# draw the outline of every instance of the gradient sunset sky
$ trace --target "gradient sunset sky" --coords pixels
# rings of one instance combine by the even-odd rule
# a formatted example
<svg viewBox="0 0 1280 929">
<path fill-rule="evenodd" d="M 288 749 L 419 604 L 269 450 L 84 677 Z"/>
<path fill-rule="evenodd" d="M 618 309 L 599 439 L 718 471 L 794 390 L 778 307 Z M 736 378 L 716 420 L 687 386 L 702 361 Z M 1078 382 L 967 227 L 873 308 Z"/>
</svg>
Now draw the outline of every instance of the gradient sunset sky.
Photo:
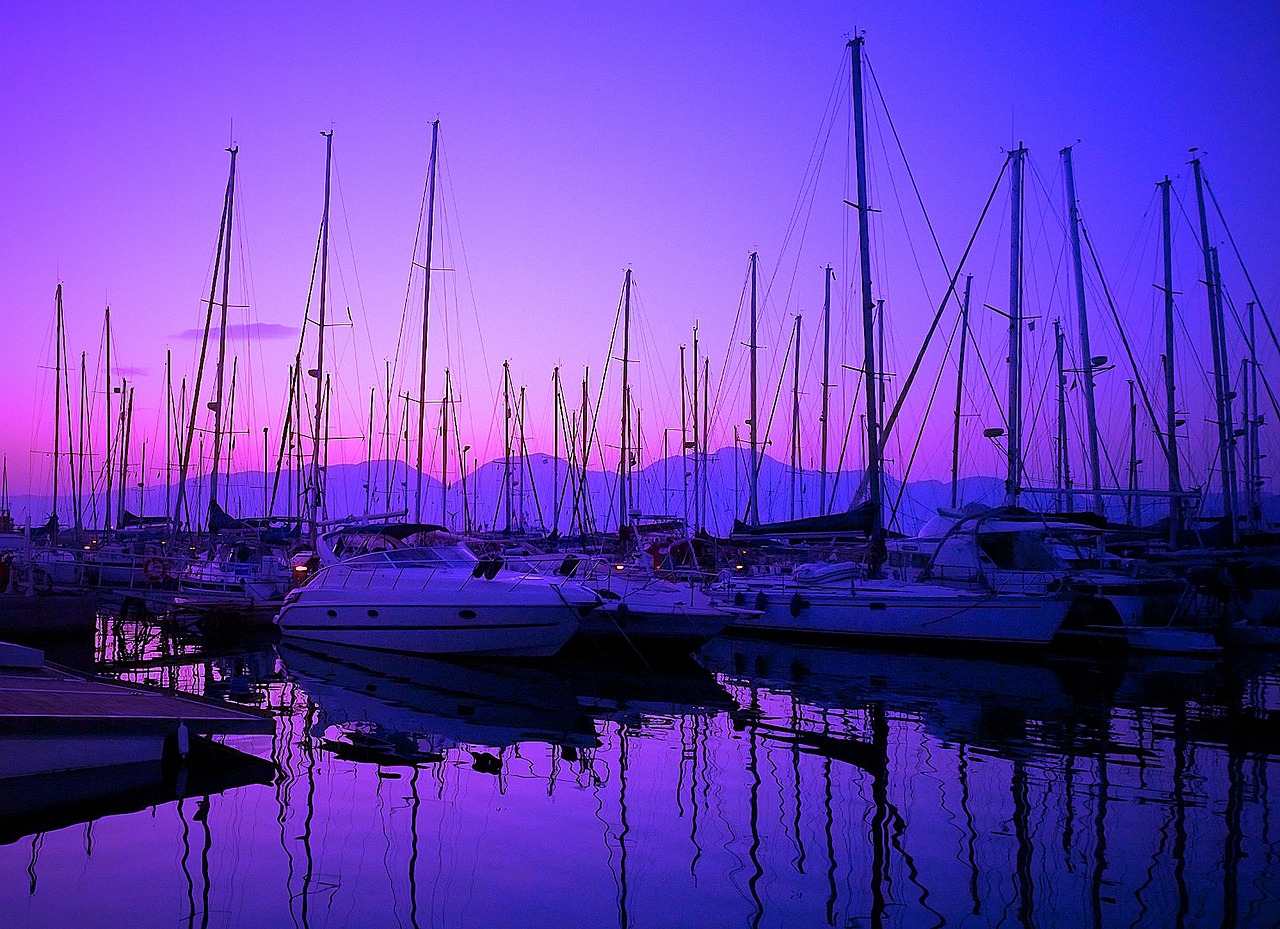
<svg viewBox="0 0 1280 929">
<path fill-rule="evenodd" d="M 849 35 L 863 30 L 874 82 L 870 121 L 878 296 L 886 299 L 890 369 L 903 376 L 947 281 L 910 184 L 913 175 L 949 267 L 956 264 L 1009 149 L 1023 141 L 1031 151 L 1029 313 L 1042 317 L 1028 337 L 1032 428 L 1052 429 L 1046 391 L 1055 316 L 1076 333 L 1065 249 L 1060 148 L 1073 144 L 1080 206 L 1144 376 L 1159 395 L 1157 180 L 1171 176 L 1176 194 L 1182 404 L 1188 413 L 1187 463 L 1199 484 L 1213 452 L 1204 370 L 1209 359 L 1193 214 L 1188 150 L 1196 146 L 1265 307 L 1280 312 L 1280 200 L 1274 154 L 1280 150 L 1280 5 L 1248 2 L 1111 3 L 440 3 L 10 4 L 2 15 L 4 116 L 0 123 L 0 316 L 6 329 L 0 376 L 0 448 L 8 459 L 12 492 L 48 492 L 51 439 L 54 290 L 62 282 L 74 377 L 84 351 L 101 442 L 103 307 L 111 307 L 119 375 L 136 387 L 134 457 L 148 438 L 148 483 L 160 479 L 164 351 L 172 349 L 176 381 L 194 370 L 231 143 L 240 146 L 232 297 L 241 369 L 235 424 L 247 433 L 237 466 L 259 466 L 262 425 L 275 437 L 308 288 L 321 206 L 325 130 L 334 130 L 333 301 L 352 326 L 333 330 L 336 459 L 362 460 L 371 387 L 381 430 L 385 361 L 398 358 L 397 389 L 414 390 L 421 279 L 413 272 L 432 120 L 440 118 L 443 153 L 437 233 L 429 396 L 439 398 L 446 363 L 459 390 L 463 440 L 488 457 L 501 453 L 501 419 L 494 411 L 504 358 L 528 391 L 530 443 L 549 451 L 552 366 L 576 404 L 585 365 L 597 395 L 626 267 L 636 278 L 635 372 L 650 461 L 679 420 L 679 353 L 697 319 L 713 371 L 713 449 L 746 434 L 743 295 L 748 253 L 759 251 L 763 283 L 761 394 L 773 403 L 794 313 L 802 314 L 803 431 L 810 467 L 815 466 L 822 265 L 838 269 L 836 365 L 860 364 L 852 242 L 847 120 Z M 975 335 L 996 394 L 1003 396 L 1004 321 L 980 305 L 1008 306 L 1007 193 L 1002 187 L 967 267 L 974 277 Z M 949 464 L 954 363 L 934 349 L 896 457 L 906 460 L 940 370 L 940 398 L 929 412 L 914 476 L 944 477 Z M 977 366 L 968 398 L 966 472 L 1000 474 L 997 450 L 980 435 L 1001 417 Z M 1127 362 L 1099 380 L 1102 429 L 1118 470 L 1127 463 Z M 1094 351 L 1120 363 L 1124 354 L 1093 270 Z M 1251 296 L 1215 217 L 1225 281 L 1241 314 Z M 833 396 L 833 442 L 840 439 L 859 385 L 848 369 Z M 773 456 L 786 459 L 787 386 L 772 428 Z M 1143 482 L 1160 485 L 1164 473 L 1145 431 Z M 1279 371 L 1275 349 L 1260 337 L 1263 371 Z M 856 429 L 845 466 L 861 465 Z M 614 424 L 618 404 L 608 399 L 599 415 Z M 913 174 L 897 155 L 896 131 Z"/>
</svg>

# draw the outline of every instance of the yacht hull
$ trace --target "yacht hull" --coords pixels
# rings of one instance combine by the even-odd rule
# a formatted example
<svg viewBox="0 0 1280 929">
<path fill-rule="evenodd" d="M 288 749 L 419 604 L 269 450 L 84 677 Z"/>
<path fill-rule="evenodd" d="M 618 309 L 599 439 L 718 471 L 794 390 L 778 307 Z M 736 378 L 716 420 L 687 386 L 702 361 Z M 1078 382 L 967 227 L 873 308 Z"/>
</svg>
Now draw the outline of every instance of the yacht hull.
<svg viewBox="0 0 1280 929">
<path fill-rule="evenodd" d="M 908 584 L 878 586 L 860 585 L 853 590 L 813 588 L 785 585 L 737 589 L 730 603 L 754 611 L 759 615 L 740 615 L 727 627 L 732 631 L 805 636 L 1029 646 L 1047 646 L 1057 634 L 1070 607 L 1069 599 L 1020 595 L 993 595 Z"/>
</svg>

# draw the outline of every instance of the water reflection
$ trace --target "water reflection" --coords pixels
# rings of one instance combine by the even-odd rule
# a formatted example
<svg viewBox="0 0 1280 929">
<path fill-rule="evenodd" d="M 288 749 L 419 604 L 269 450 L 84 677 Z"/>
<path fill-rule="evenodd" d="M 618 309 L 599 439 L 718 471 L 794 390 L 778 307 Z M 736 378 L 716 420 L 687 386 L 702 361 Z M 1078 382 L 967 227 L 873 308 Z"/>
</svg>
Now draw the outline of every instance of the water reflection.
<svg viewBox="0 0 1280 929">
<path fill-rule="evenodd" d="M 586 659 L 525 666 L 461 663 L 267 641 L 236 649 L 150 625 L 104 622 L 92 652 L 98 665 L 119 676 L 260 707 L 278 718 L 274 736 L 226 739 L 278 767 L 276 779 L 182 800 L 156 797 L 146 809 L 105 811 L 81 826 L 50 818 L 34 835 L 0 848 L 0 903 L 19 925 L 53 924 L 374 926 L 611 925 L 623 926 L 1274 925 L 1280 912 L 1280 868 L 1271 785 L 1280 751 L 1280 673 L 1275 656 L 1247 654 L 1216 663 L 1163 660 L 1109 666 L 1083 662 L 1026 663 L 877 654 L 718 638 L 693 661 L 678 656 L 623 666 Z"/>
</svg>

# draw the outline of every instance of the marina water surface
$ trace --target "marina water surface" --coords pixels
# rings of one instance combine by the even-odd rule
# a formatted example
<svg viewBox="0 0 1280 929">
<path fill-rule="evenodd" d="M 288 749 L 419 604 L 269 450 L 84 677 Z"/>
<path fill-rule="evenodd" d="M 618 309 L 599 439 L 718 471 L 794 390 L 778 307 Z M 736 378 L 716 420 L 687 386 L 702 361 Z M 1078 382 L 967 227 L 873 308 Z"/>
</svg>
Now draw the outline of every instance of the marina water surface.
<svg viewBox="0 0 1280 929">
<path fill-rule="evenodd" d="M 123 789 L 93 803 L 55 796 L 38 814 L 0 818 L 0 921 L 4 926 L 587 927 L 967 926 L 1273 926 L 1280 922 L 1280 810 L 1272 790 L 1280 777 L 1280 655 L 1236 651 L 1217 661 L 1143 656 L 1115 665 L 1076 660 L 1001 661 L 853 651 L 718 638 L 690 657 L 593 655 L 530 664 L 462 663 L 283 642 L 207 641 L 104 617 L 95 643 L 52 655 L 120 678 L 257 707 L 275 718 L 274 736 L 224 736 L 220 741 L 256 759 L 222 778 L 171 773 L 151 788 Z"/>
</svg>

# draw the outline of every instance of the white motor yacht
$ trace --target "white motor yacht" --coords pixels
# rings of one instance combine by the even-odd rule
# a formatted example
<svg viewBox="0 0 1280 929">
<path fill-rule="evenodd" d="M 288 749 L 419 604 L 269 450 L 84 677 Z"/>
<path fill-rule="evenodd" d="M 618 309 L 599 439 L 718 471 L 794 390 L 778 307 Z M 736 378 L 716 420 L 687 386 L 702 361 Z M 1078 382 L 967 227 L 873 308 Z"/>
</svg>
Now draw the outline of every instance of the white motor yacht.
<svg viewBox="0 0 1280 929">
<path fill-rule="evenodd" d="M 283 633 L 293 637 L 368 648 L 415 653 L 519 657 L 550 656 L 559 650 L 578 629 L 579 619 L 598 604 L 597 596 L 571 580 L 518 573 L 505 567 L 499 558 L 480 559 L 461 542 L 370 551 L 321 568 L 308 583 L 289 592 L 276 619 Z"/>
</svg>

